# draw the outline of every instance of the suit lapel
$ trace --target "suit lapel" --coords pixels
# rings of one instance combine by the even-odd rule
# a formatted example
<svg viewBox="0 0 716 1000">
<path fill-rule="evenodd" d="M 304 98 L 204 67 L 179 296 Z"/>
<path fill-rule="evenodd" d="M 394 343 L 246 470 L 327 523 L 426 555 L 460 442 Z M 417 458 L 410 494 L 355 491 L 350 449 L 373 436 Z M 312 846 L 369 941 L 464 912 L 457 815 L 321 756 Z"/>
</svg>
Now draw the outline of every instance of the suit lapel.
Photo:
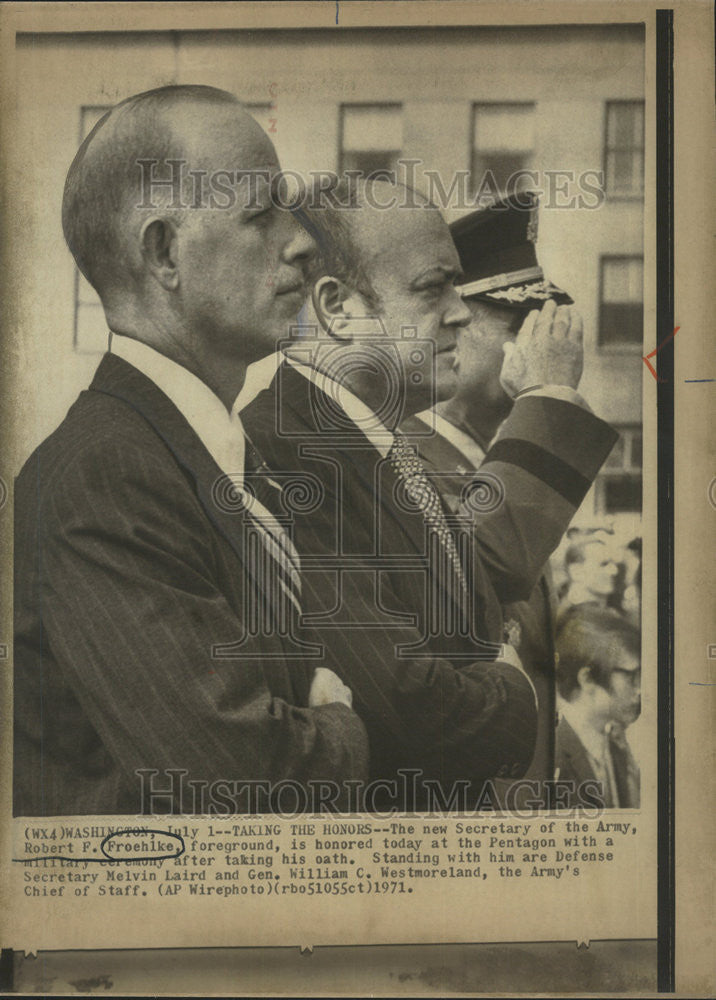
<svg viewBox="0 0 716 1000">
<path fill-rule="evenodd" d="M 559 755 L 568 758 L 571 763 L 571 773 L 576 783 L 595 780 L 595 774 L 590 764 L 585 750 L 577 735 L 563 716 L 559 724 L 557 734 Z"/>
<path fill-rule="evenodd" d="M 363 489 L 375 506 L 376 523 L 379 527 L 381 517 L 389 516 L 392 523 L 410 542 L 409 551 L 424 549 L 424 525 L 422 516 L 412 516 L 400 510 L 388 499 L 394 496 L 397 478 L 389 462 L 383 458 L 373 444 L 324 391 L 289 364 L 285 362 L 279 369 L 269 392 L 275 397 L 277 421 L 285 419 L 292 430 L 296 427 L 303 436 L 298 453 L 306 457 L 323 456 L 334 459 L 339 455 L 341 468 L 345 468 L 346 458 L 350 465 L 349 474 Z"/>
<path fill-rule="evenodd" d="M 620 806 L 624 808 L 633 808 L 639 806 L 639 781 L 636 764 L 623 734 L 619 740 L 613 729 L 609 735 L 609 747 L 612 758 L 616 788 Z"/>
<path fill-rule="evenodd" d="M 357 520 L 352 512 L 360 510 L 363 523 L 369 509 L 375 530 L 370 539 L 371 554 L 381 555 L 376 539 L 386 539 L 383 554 L 407 558 L 415 567 L 416 573 L 399 573 L 400 583 L 412 591 L 406 601 L 412 607 L 417 603 L 426 610 L 425 571 L 427 563 L 425 522 L 421 513 L 404 511 L 394 500 L 398 481 L 389 461 L 385 460 L 364 434 L 342 411 L 334 418 L 336 404 L 314 383 L 288 363 L 283 363 L 268 387 L 260 392 L 241 414 L 244 425 L 273 470 L 294 469 L 312 456 L 319 476 L 330 466 L 347 474 L 349 486 L 344 485 L 345 511 L 344 523 L 348 530 Z M 452 607 L 454 621 L 446 620 L 448 633 L 439 640 L 449 642 L 444 655 L 475 658 L 475 643 L 484 651 L 489 646 L 489 658 L 494 658 L 502 638 L 502 620 L 499 605 L 491 584 L 474 553 L 472 534 L 468 531 L 469 543 L 465 548 L 472 562 L 466 569 L 471 592 L 471 607 L 466 611 L 451 582 L 439 576 L 438 587 L 449 603 L 440 607 Z M 453 635 L 455 621 L 464 623 L 470 634 Z M 302 556 L 314 554 L 312 541 Z M 415 561 L 416 554 L 423 556 L 422 569 Z M 434 651 L 432 638 L 426 643 Z M 357 551 L 364 552 L 365 544 Z"/>
<path fill-rule="evenodd" d="M 243 514 L 240 500 L 232 489 L 231 482 L 216 463 L 188 422 L 174 404 L 149 378 L 120 358 L 107 353 L 99 365 L 89 391 L 100 392 L 120 399 L 135 410 L 149 423 L 193 484 L 203 508 L 210 521 L 230 546 L 259 593 L 267 603 L 273 596 L 266 574 L 260 570 L 261 558 L 250 558 L 249 536 L 257 531 L 252 521 Z"/>
<path fill-rule="evenodd" d="M 332 457 L 345 472 L 348 509 L 352 509 L 351 490 L 358 486 L 367 497 L 365 505 L 371 505 L 377 556 L 407 555 L 414 557 L 416 552 L 427 557 L 425 520 L 420 512 L 407 511 L 398 502 L 398 478 L 389 461 L 384 459 L 366 436 L 323 390 L 288 363 L 284 363 L 278 370 L 269 392 L 272 397 L 277 430 L 301 428 L 305 435 L 299 449 L 299 455 Z M 464 599 L 452 580 L 441 573 L 437 578 L 439 588 L 454 608 L 459 622 L 465 613 Z M 286 420 L 286 428 L 281 427 L 281 420 Z M 466 551 L 470 551 L 469 538 Z M 476 586 L 475 594 L 482 588 Z M 458 531 L 466 530 L 458 525 Z"/>
</svg>

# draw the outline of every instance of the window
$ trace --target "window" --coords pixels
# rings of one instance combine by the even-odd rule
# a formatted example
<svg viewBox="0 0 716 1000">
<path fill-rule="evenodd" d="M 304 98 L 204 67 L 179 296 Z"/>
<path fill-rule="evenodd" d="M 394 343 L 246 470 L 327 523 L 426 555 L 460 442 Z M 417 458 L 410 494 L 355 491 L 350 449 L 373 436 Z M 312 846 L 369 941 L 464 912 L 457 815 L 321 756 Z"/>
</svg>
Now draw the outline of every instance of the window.
<svg viewBox="0 0 716 1000">
<path fill-rule="evenodd" d="M 473 141 L 471 171 L 472 193 L 476 194 L 483 190 L 497 195 L 496 186 L 500 196 L 533 187 L 534 183 L 529 177 L 513 178 L 518 171 L 530 169 L 534 151 L 534 103 L 493 103 L 473 105 Z"/>
<path fill-rule="evenodd" d="M 606 104 L 605 166 L 607 196 L 639 196 L 643 193 L 644 175 L 644 103 L 640 101 L 614 101 Z"/>
<path fill-rule="evenodd" d="M 360 170 L 365 177 L 377 171 L 392 171 L 397 173 L 397 162 L 400 156 L 403 142 L 402 127 L 402 106 L 398 104 L 382 105 L 343 105 L 341 109 L 341 123 L 339 173 L 349 170 Z"/>
<path fill-rule="evenodd" d="M 616 427 L 620 435 L 605 463 L 596 482 L 595 508 L 598 513 L 613 514 L 627 512 L 640 512 L 642 508 L 642 428 L 637 425 L 625 425 Z"/>
<path fill-rule="evenodd" d="M 108 338 L 108 330 L 103 308 L 95 291 L 76 268 L 75 295 L 75 314 L 74 347 L 78 353 L 102 353 L 107 350 Z M 83 141 L 100 118 L 109 110 L 109 106 L 83 106 L 80 112 L 80 141 Z"/>
<path fill-rule="evenodd" d="M 629 346 L 641 347 L 643 336 L 643 258 L 635 256 L 601 257 L 600 303 L 599 318 L 599 346 L 607 348 Z"/>
</svg>

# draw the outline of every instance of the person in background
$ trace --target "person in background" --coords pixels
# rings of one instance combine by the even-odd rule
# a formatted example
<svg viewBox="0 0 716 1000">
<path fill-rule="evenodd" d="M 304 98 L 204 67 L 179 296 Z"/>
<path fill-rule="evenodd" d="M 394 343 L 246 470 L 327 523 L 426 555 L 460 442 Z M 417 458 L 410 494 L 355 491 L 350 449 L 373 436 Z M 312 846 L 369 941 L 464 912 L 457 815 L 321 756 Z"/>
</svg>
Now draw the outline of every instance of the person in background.
<svg viewBox="0 0 716 1000">
<path fill-rule="evenodd" d="M 565 553 L 565 565 L 568 581 L 568 585 L 559 609 L 558 618 L 562 617 L 570 607 L 587 604 L 607 607 L 615 594 L 620 570 L 613 544 L 594 534 L 590 534 L 570 544 Z"/>
<path fill-rule="evenodd" d="M 639 717 L 641 710 L 641 682 L 640 637 L 638 629 L 616 611 L 593 604 L 583 604 L 571 608 L 562 619 L 557 634 L 557 682 L 560 699 L 560 718 L 556 733 L 555 778 L 562 782 L 573 782 L 571 806 L 580 803 L 579 785 L 588 781 L 599 783 L 605 808 L 638 808 L 640 804 L 640 778 L 639 769 L 626 737 L 626 730 Z"/>
<path fill-rule="evenodd" d="M 625 546 L 624 557 L 625 572 L 624 587 L 621 605 L 621 611 L 636 625 L 640 625 L 641 615 L 642 538 L 636 536 Z"/>
</svg>

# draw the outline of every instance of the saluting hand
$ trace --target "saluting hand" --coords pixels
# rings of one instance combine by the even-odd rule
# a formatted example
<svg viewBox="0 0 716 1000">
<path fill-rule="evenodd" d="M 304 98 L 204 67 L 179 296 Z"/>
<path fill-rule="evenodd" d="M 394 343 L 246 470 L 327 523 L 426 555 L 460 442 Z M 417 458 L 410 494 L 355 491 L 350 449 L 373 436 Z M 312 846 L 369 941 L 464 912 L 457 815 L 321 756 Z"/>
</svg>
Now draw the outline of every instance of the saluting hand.
<svg viewBox="0 0 716 1000">
<path fill-rule="evenodd" d="M 508 342 L 503 345 L 505 355 L 500 377 L 501 385 L 511 397 L 532 386 L 561 385 L 577 390 L 583 369 L 583 325 L 580 313 L 568 305 L 557 306 L 553 300 L 548 300 L 540 311 L 532 310 L 528 315 L 514 343 Z"/>
</svg>

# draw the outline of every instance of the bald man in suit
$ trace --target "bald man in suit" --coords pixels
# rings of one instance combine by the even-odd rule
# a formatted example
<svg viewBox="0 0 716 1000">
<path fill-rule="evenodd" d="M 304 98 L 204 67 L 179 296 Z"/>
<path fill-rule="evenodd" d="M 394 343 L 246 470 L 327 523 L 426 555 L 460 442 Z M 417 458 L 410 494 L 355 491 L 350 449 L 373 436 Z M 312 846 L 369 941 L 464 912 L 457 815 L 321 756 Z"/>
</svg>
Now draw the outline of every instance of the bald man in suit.
<svg viewBox="0 0 716 1000">
<path fill-rule="evenodd" d="M 405 418 L 455 391 L 456 340 L 472 315 L 454 286 L 462 274 L 456 249 L 440 212 L 415 193 L 385 183 L 368 190 L 368 182 L 352 191 L 335 190 L 350 203 L 351 211 L 321 206 L 305 221 L 322 249 L 304 328 L 285 354 L 266 364 L 260 392 L 242 408 L 242 419 L 273 470 L 305 476 L 320 485 L 313 502 L 292 513 L 293 537 L 303 562 L 307 613 L 336 669 L 353 690 L 356 708 L 366 723 L 371 747 L 371 775 L 388 781 L 411 767 L 439 785 L 446 799 L 460 780 L 477 787 L 494 776 L 519 777 L 531 763 L 535 744 L 536 704 L 533 684 L 503 638 L 502 603 L 528 596 L 614 440 L 613 430 L 592 414 L 575 391 L 582 370 L 581 319 L 550 301 L 520 342 L 504 372 L 519 400 L 501 438 L 485 457 L 482 476 L 502 485 L 504 503 L 480 504 L 481 483 L 456 519 L 426 480 L 424 466 L 399 430 Z M 424 805 L 427 797 L 417 790 L 404 807 Z"/>
<path fill-rule="evenodd" d="M 292 781 L 307 794 L 311 781 L 330 782 L 338 789 L 367 775 L 366 735 L 343 682 L 290 636 L 284 622 L 300 609 L 299 564 L 282 527 L 259 500 L 244 493 L 246 470 L 253 476 L 261 465 L 232 408 L 249 364 L 273 348 L 300 306 L 313 241 L 288 212 L 279 210 L 270 197 L 270 178 L 280 170 L 271 141 L 232 95 L 209 87 L 179 86 L 134 95 L 104 116 L 81 146 L 67 176 L 63 206 L 64 233 L 75 260 L 102 300 L 112 339 L 91 385 L 77 400 L 58 429 L 31 455 L 17 480 L 15 495 L 15 813 L 25 815 L 223 810 L 256 811 L 255 800 L 238 794 L 246 785 Z M 220 212 L 193 197 L 192 169 L 209 176 L 230 164 L 267 182 Z"/>
</svg>

